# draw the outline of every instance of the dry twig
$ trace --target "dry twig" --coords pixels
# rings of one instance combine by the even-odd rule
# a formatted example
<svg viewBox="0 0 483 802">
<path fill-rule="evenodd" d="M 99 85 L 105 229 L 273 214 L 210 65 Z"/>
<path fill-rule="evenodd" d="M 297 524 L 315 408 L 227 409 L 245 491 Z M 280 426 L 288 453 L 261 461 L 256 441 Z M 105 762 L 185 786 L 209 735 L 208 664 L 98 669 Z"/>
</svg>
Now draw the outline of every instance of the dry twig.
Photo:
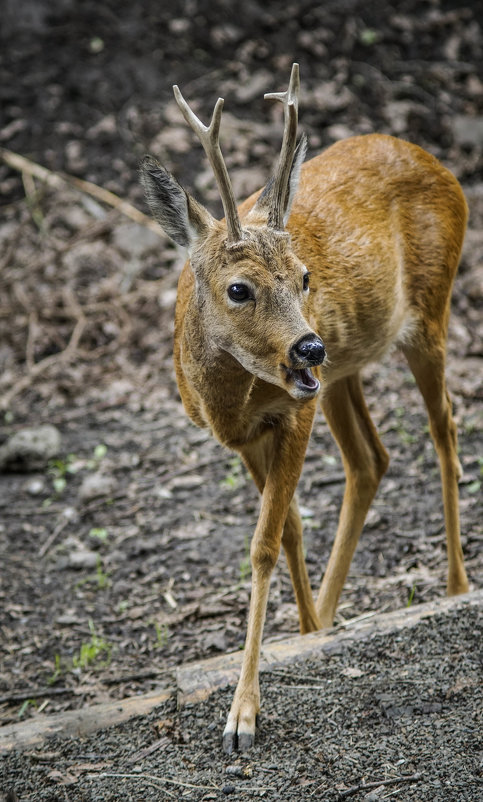
<svg viewBox="0 0 483 802">
<path fill-rule="evenodd" d="M 113 193 L 91 182 L 58 172 L 54 172 L 18 154 L 0 147 L 0 156 L 7 165 L 20 172 L 38 179 L 55 188 L 59 189 L 68 184 L 106 204 L 116 209 L 127 217 L 157 233 L 161 238 L 165 238 L 158 225 L 150 218 L 127 201 L 121 199 Z"/>
<path fill-rule="evenodd" d="M 419 781 L 422 777 L 421 773 L 416 773 L 412 775 L 403 775 L 399 777 L 365 783 L 364 782 L 340 792 L 339 797 L 341 799 L 346 798 L 361 791 L 377 788 L 384 786 L 406 783 L 411 783 Z"/>
</svg>

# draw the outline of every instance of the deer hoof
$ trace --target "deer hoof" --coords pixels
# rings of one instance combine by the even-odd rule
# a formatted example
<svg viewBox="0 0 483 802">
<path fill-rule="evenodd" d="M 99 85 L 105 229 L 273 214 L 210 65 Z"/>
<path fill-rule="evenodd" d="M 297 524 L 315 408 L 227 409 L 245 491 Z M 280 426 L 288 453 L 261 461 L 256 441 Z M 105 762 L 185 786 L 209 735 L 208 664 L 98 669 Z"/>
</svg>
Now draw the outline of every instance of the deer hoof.
<svg viewBox="0 0 483 802">
<path fill-rule="evenodd" d="M 254 744 L 256 728 L 258 720 L 258 714 L 260 707 L 258 686 L 255 690 L 243 690 L 240 692 L 236 691 L 223 734 L 223 748 L 226 753 L 230 754 L 236 751 L 244 752 L 250 749 Z"/>
<path fill-rule="evenodd" d="M 223 751 L 228 754 L 232 754 L 234 751 L 245 752 L 252 748 L 254 744 L 255 736 L 250 733 L 243 733 L 239 734 L 231 731 L 225 731 L 223 735 Z"/>
</svg>

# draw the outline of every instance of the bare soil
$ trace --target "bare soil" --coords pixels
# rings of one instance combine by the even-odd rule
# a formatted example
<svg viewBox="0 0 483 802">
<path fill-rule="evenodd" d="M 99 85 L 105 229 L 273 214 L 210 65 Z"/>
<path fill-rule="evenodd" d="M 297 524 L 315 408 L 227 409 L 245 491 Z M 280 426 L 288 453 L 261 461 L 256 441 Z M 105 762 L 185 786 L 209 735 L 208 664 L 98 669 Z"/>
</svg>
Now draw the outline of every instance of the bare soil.
<svg viewBox="0 0 483 802">
<path fill-rule="evenodd" d="M 62 440 L 57 456 L 3 464 L 0 483 L 0 725 L 145 692 L 165 683 L 176 665 L 242 648 L 250 583 L 247 550 L 259 509 L 256 490 L 236 459 L 186 420 L 172 370 L 172 324 L 177 278 L 184 258 L 163 237 L 68 183 L 56 188 L 0 163 L 0 448 L 24 428 L 55 425 Z M 377 130 L 419 143 L 440 158 L 460 178 L 470 206 L 469 230 L 454 294 L 448 346 L 448 381 L 459 426 L 463 544 L 472 589 L 482 588 L 481 449 L 483 230 L 483 3 L 422 2 L 378 3 L 245 3 L 242 15 L 226 2 L 122 3 L 24 2 L 22 14 L 7 0 L 0 35 L 0 145 L 50 169 L 94 182 L 144 210 L 136 166 L 144 151 L 154 152 L 215 214 L 221 211 L 211 175 L 172 98 L 171 85 L 177 82 L 205 119 L 219 94 L 225 97 L 224 149 L 238 198 L 261 186 L 271 171 L 280 143 L 280 113 L 263 102 L 263 92 L 284 89 L 293 59 L 302 66 L 301 126 L 309 135 L 310 156 L 340 137 Z M 456 753 L 445 746 L 453 717 L 475 722 L 479 697 L 474 688 L 478 617 L 474 610 L 423 626 L 410 642 L 357 645 L 341 662 L 324 661 L 322 681 L 295 684 L 337 684 L 337 709 L 325 704 L 325 691 L 286 691 L 282 713 L 272 677 L 266 682 L 256 787 L 274 799 L 335 798 L 336 781 L 352 786 L 365 777 L 386 778 L 383 768 L 405 759 L 401 773 L 421 772 L 411 755 L 429 761 L 441 786 L 403 785 L 399 799 L 479 799 L 476 791 L 465 793 L 441 769 L 452 753 L 464 757 L 474 784 L 475 723 L 459 734 Z M 372 611 L 387 611 L 444 597 L 446 562 L 439 474 L 421 399 L 402 357 L 394 352 L 364 377 L 369 406 L 392 461 L 368 518 L 339 607 L 336 624 Z M 49 771 L 33 757 L 12 756 L 0 778 L 0 792 L 14 785 L 21 799 L 217 798 L 224 793 L 220 775 L 204 790 L 230 699 L 225 690 L 200 706 L 177 713 L 171 703 L 144 722 L 139 720 L 85 742 L 53 745 Z M 314 589 L 319 585 L 330 550 L 343 489 L 342 464 L 322 417 L 316 423 L 299 489 L 308 566 Z M 82 782 L 78 771 L 68 789 L 56 771 L 85 755 L 123 755 L 152 743 L 155 722 L 170 720 L 161 729 L 173 773 L 198 788 Z M 414 685 L 449 712 L 434 730 L 397 728 L 377 694 L 396 693 L 393 658 L 401 668 L 407 649 L 414 657 Z M 297 615 L 283 557 L 273 578 L 265 637 L 297 632 Z M 442 699 L 461 700 L 448 675 L 442 691 L 441 676 L 459 666 L 453 682 L 465 684 L 460 706 L 446 708 Z M 303 790 L 303 777 L 314 777 L 315 762 L 338 771 Z M 421 723 L 415 696 L 409 694 L 404 715 Z M 159 764 L 159 753 L 135 763 L 147 775 Z M 365 673 L 362 681 L 340 673 L 352 662 Z M 315 749 L 310 738 L 329 727 L 331 738 Z M 320 676 L 321 666 L 302 665 L 295 675 Z M 387 784 L 376 798 L 387 798 L 396 790 Z"/>
</svg>

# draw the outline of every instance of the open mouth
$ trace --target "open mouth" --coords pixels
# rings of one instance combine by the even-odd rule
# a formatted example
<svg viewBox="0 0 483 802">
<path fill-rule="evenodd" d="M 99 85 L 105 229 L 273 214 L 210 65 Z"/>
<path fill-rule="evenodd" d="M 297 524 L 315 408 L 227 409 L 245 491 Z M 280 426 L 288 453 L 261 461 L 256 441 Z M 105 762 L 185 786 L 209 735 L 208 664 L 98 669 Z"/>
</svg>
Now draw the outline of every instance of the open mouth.
<svg viewBox="0 0 483 802">
<path fill-rule="evenodd" d="M 290 383 L 292 381 L 298 389 L 305 394 L 314 394 L 319 390 L 320 384 L 318 380 L 314 376 L 309 368 L 293 369 L 285 368 L 287 379 Z"/>
</svg>

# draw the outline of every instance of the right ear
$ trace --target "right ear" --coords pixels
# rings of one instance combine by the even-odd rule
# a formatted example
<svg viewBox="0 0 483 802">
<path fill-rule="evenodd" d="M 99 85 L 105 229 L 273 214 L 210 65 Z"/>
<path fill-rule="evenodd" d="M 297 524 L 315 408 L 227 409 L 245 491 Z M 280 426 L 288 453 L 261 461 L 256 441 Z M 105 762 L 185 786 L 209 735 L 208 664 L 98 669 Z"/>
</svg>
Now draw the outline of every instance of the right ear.
<svg viewBox="0 0 483 802">
<path fill-rule="evenodd" d="M 214 219 L 206 209 L 191 197 L 168 171 L 164 169 L 154 157 L 148 155 L 143 158 L 140 167 L 140 178 L 145 192 L 145 196 L 153 217 L 161 226 L 167 235 L 177 244 L 184 247 L 191 248 L 196 240 L 205 233 L 214 223 Z"/>
</svg>

